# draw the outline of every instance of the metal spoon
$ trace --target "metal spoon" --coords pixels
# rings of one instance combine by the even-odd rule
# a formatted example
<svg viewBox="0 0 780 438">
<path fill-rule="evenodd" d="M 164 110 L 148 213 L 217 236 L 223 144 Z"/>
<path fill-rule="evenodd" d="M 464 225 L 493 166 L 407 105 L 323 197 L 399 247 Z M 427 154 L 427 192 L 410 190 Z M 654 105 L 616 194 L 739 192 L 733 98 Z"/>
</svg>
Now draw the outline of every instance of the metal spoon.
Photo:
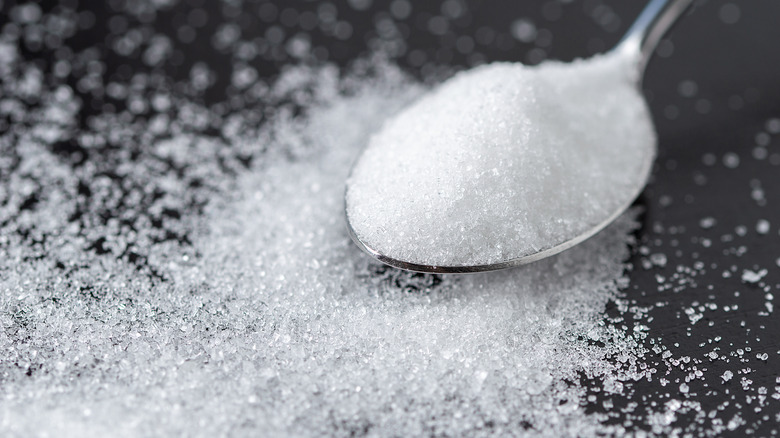
<svg viewBox="0 0 780 438">
<path fill-rule="evenodd" d="M 622 39 L 612 51 L 622 55 L 631 56 L 638 60 L 636 64 L 636 81 L 639 86 L 645 68 L 657 45 L 662 37 L 693 2 L 693 0 L 651 0 Z M 630 201 L 612 213 L 596 226 L 576 236 L 539 251 L 521 257 L 483 265 L 464 265 L 442 266 L 425 265 L 397 259 L 381 253 L 361 240 L 350 219 L 346 202 L 345 207 L 349 234 L 355 243 L 368 254 L 386 264 L 399 268 L 412 271 L 434 273 L 468 273 L 498 270 L 530 263 L 556 254 L 582 242 L 600 231 L 611 223 L 629 207 Z M 653 157 L 649 157 L 644 167 L 642 186 L 646 184 Z M 641 189 L 631 197 L 631 201 L 637 197 Z"/>
</svg>

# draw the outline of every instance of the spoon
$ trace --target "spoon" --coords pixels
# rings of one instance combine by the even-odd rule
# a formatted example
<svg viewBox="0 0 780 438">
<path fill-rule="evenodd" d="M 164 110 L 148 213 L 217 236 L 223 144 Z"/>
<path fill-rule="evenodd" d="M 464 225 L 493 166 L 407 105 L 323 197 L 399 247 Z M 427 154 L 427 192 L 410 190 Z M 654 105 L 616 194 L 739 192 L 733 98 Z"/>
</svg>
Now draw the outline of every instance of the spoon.
<svg viewBox="0 0 780 438">
<path fill-rule="evenodd" d="M 651 0 L 617 46 L 599 59 L 549 64 L 536 69 L 510 63 L 457 75 L 387 122 L 356 161 L 346 185 L 345 206 L 349 235 L 362 250 L 385 264 L 411 271 L 434 273 L 466 273 L 499 270 L 538 261 L 575 246 L 602 230 L 625 211 L 646 185 L 655 153 L 655 136 L 649 114 L 638 90 L 645 67 L 661 38 L 694 0 Z M 481 118 L 485 124 L 470 126 L 479 133 L 464 132 L 444 142 L 468 137 L 490 152 L 504 138 L 514 141 L 541 139 L 538 152 L 525 142 L 522 156 L 513 157 L 513 143 L 503 151 L 507 157 L 492 157 L 487 169 L 475 169 L 468 160 L 485 162 L 482 154 L 465 147 L 463 151 L 432 147 L 440 133 L 469 129 L 469 121 Z M 635 145 L 622 149 L 600 147 L 625 132 L 605 130 L 601 137 L 588 123 L 593 123 L 592 114 L 611 110 L 611 118 L 622 118 L 624 113 L 638 113 L 637 120 L 626 118 L 623 123 L 634 128 Z M 545 221 L 527 226 L 515 216 L 506 216 L 504 199 L 513 199 L 527 210 L 512 210 L 508 213 Z M 605 96 L 613 84 L 627 82 L 630 93 L 612 95 L 612 107 L 603 110 Z M 394 145 L 422 155 L 426 160 L 401 160 L 392 154 Z M 593 178 L 611 178 L 610 168 L 625 181 L 617 192 Z M 567 89 L 565 72 L 573 72 L 594 83 Z M 449 162 L 442 175 L 426 175 L 425 162 Z M 479 208 L 468 203 L 452 209 L 467 189 Z M 535 201 L 527 205 L 514 189 L 519 186 Z M 576 112 L 579 95 L 591 96 L 582 102 L 583 115 Z M 557 132 L 569 129 L 575 136 L 563 141 Z M 511 95 L 509 108 L 501 108 L 503 95 Z M 560 178 L 537 176 L 558 169 Z M 411 205 L 387 211 L 386 204 L 398 206 L 408 201 Z M 603 94 L 587 94 L 600 86 L 606 90 Z M 391 173 L 388 178 L 376 180 L 381 173 Z M 521 105 L 526 113 L 511 112 Z M 528 177 L 515 172 L 522 166 Z M 616 157 L 627 156 L 627 161 L 614 161 Z M 434 216 L 445 209 L 449 216 Z M 473 184 L 465 189 L 453 184 Z M 574 185 L 575 194 L 565 194 Z M 454 101 L 460 104 L 452 108 L 447 105 Z M 575 119 L 560 118 L 571 113 Z M 452 184 L 438 184 L 443 178 Z"/>
</svg>

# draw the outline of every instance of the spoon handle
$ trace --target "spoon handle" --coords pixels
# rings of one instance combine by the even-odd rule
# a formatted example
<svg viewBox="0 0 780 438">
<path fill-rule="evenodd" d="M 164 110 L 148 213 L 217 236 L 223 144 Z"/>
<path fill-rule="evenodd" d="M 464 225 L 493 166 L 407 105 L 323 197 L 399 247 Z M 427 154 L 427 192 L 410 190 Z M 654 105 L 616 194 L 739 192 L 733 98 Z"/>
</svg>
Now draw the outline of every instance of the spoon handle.
<svg viewBox="0 0 780 438">
<path fill-rule="evenodd" d="M 638 73 L 640 79 L 653 52 L 663 36 L 683 13 L 692 5 L 693 0 L 651 0 L 618 44 L 614 50 L 631 53 L 638 54 Z"/>
</svg>

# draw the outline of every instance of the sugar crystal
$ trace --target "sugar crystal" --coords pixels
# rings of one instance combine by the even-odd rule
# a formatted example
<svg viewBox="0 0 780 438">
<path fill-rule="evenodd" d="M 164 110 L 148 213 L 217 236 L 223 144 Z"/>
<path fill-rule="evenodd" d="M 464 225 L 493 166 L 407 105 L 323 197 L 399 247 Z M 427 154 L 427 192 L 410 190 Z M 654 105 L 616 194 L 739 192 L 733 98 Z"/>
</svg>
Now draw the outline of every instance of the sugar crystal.
<svg viewBox="0 0 780 438">
<path fill-rule="evenodd" d="M 758 283 L 768 273 L 768 269 L 762 269 L 757 271 L 747 270 L 743 270 L 741 278 L 743 282 L 753 284 Z"/>
</svg>

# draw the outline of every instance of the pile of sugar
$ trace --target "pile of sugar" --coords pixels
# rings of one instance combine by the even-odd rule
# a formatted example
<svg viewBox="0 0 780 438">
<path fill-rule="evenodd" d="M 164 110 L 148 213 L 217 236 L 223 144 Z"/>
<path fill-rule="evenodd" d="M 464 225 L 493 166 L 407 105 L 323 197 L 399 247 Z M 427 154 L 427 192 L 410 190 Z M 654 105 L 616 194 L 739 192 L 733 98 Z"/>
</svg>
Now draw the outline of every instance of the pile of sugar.
<svg viewBox="0 0 780 438">
<path fill-rule="evenodd" d="M 632 76 L 632 57 L 610 54 L 570 63 L 546 62 L 536 67 L 503 63 L 491 64 L 458 74 L 388 122 L 371 139 L 366 150 L 353 169 L 347 191 L 347 214 L 356 236 L 368 247 L 392 259 L 424 265 L 443 266 L 482 265 L 503 262 L 546 250 L 596 229 L 632 202 L 646 182 L 655 153 L 656 138 L 648 110 Z"/>
<path fill-rule="evenodd" d="M 603 415 L 586 412 L 587 392 L 580 379 L 603 381 L 605 393 L 621 393 L 623 381 L 648 377 L 636 364 L 643 353 L 636 334 L 605 323 L 603 310 L 625 282 L 624 264 L 635 223 L 629 214 L 586 244 L 532 267 L 489 275 L 447 277 L 413 274 L 388 268 L 369 259 L 350 242 L 342 220 L 343 189 L 351 161 L 382 122 L 422 91 L 390 65 L 376 65 L 380 77 L 357 76 L 339 80 L 336 69 L 291 68 L 267 90 L 263 102 L 280 102 L 307 92 L 297 118 L 285 110 L 276 111 L 256 133 L 239 135 L 235 128 L 251 121 L 239 113 L 223 124 L 222 141 L 200 133 L 196 120 L 216 120 L 217 115 L 191 102 L 178 102 L 188 110 L 170 120 L 159 114 L 131 126 L 126 118 L 105 114 L 92 119 L 93 130 L 77 131 L 74 117 L 80 104 L 67 86 L 47 91 L 39 76 L 18 76 L 39 88 L 44 105 L 29 116 L 30 130 L 18 122 L 0 144 L 13 159 L 3 162 L 3 236 L 0 261 L 0 376 L 0 436 L 294 435 L 298 436 L 411 435 L 506 435 L 523 431 L 538 436 L 593 435 L 622 429 L 602 423 Z M 17 79 L 19 57 L 12 57 L 5 110 L 25 121 L 24 99 L 10 92 L 23 89 Z M 67 141 L 94 147 L 87 156 L 72 157 L 62 150 Z M 99 147 L 113 140 L 135 147 L 136 154 L 123 154 L 121 149 Z M 237 158 L 253 155 L 256 163 L 242 170 Z M 201 214 L 196 200 L 208 200 Z"/>
</svg>

